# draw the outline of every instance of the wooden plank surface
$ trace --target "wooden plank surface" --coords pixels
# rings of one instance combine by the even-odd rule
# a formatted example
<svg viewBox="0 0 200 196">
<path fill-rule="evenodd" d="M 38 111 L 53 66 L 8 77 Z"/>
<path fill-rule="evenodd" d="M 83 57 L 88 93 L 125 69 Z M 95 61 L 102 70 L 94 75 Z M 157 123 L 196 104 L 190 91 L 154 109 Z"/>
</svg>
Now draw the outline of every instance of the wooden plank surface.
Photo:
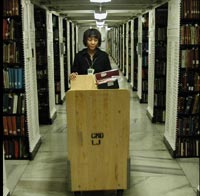
<svg viewBox="0 0 200 196">
<path fill-rule="evenodd" d="M 127 161 L 129 157 L 129 144 L 130 122 L 130 94 L 128 90 L 122 89 L 113 89 L 111 90 L 71 90 L 66 93 L 67 103 L 66 101 L 67 117 L 67 135 L 68 157 L 71 169 L 71 191 L 104 190 L 127 189 Z"/>
<path fill-rule="evenodd" d="M 76 79 L 70 81 L 71 87 L 70 89 L 73 90 L 88 90 L 97 89 L 97 87 L 95 83 L 95 80 L 94 75 L 78 75 L 77 74 Z"/>
</svg>

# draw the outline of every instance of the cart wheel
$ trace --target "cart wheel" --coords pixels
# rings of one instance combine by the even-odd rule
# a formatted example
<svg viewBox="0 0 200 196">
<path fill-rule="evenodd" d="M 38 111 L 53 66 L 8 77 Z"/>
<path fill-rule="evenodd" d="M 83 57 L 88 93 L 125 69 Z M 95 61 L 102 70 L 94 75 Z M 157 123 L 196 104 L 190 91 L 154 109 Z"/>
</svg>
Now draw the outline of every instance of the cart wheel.
<svg viewBox="0 0 200 196">
<path fill-rule="evenodd" d="M 74 196 L 81 196 L 81 191 L 75 191 L 74 194 Z"/>
<path fill-rule="evenodd" d="M 119 189 L 121 190 L 117 190 L 117 196 L 123 196 L 123 190 Z"/>
</svg>

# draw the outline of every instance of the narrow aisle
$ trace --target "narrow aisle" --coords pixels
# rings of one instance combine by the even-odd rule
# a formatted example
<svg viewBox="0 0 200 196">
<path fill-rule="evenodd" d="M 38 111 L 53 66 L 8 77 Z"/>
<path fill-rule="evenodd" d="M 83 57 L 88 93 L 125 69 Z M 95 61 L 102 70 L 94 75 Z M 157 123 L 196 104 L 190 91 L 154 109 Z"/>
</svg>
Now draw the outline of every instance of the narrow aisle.
<svg viewBox="0 0 200 196">
<path fill-rule="evenodd" d="M 130 146 L 131 168 L 130 167 L 131 177 L 130 181 L 131 183 L 130 188 L 124 192 L 124 196 L 196 196 L 195 192 L 190 184 L 182 169 L 176 160 L 171 158 L 163 142 L 164 125 L 151 123 L 146 114 L 146 104 L 140 104 L 137 98 L 136 92 L 132 91 L 124 76 L 119 82 L 120 87 L 130 89 L 131 96 L 130 101 Z M 57 105 L 57 117 L 52 125 L 46 125 L 40 126 L 40 128 L 42 139 L 42 143 L 34 160 L 25 162 L 20 170 L 21 174 L 18 174 L 19 178 L 16 187 L 13 186 L 11 196 L 72 196 L 73 194 L 67 191 L 66 185 L 67 183 L 67 147 L 66 142 L 67 138 L 66 133 L 67 129 L 66 118 L 66 103 L 62 105 Z M 14 164 L 13 164 L 8 173 L 10 181 L 15 169 Z M 100 193 L 101 196 L 106 195 L 114 195 L 114 192 Z M 116 64 L 112 61 L 112 68 L 116 68 Z M 20 164 L 18 163 L 18 169 Z"/>
</svg>

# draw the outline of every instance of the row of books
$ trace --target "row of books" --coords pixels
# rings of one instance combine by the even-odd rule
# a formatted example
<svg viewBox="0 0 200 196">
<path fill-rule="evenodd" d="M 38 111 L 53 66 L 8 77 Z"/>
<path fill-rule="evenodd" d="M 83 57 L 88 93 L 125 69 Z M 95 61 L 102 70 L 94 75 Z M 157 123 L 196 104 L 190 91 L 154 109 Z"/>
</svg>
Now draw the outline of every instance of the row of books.
<svg viewBox="0 0 200 196">
<path fill-rule="evenodd" d="M 28 145 L 28 141 L 26 139 L 22 138 L 13 138 L 8 140 L 4 139 L 4 143 L 5 157 L 7 159 L 27 159 L 29 155 L 28 149 L 29 149 Z"/>
<path fill-rule="evenodd" d="M 166 78 L 155 78 L 154 83 L 154 90 L 161 91 L 165 91 L 166 87 Z"/>
<path fill-rule="evenodd" d="M 166 57 L 167 51 L 166 44 L 162 44 L 158 42 L 156 44 L 155 51 L 155 55 L 156 59 L 165 59 Z"/>
<path fill-rule="evenodd" d="M 194 72 L 190 71 L 190 72 L 185 71 L 180 74 L 180 79 L 179 86 L 181 90 L 186 92 L 189 91 L 200 91 L 200 76 L 198 72 Z"/>
<path fill-rule="evenodd" d="M 176 157 L 198 157 L 200 156 L 199 149 L 200 144 L 199 139 L 181 138 L 177 138 L 176 149 L 177 152 Z"/>
<path fill-rule="evenodd" d="M 143 92 L 142 94 L 141 103 L 147 103 L 148 99 L 148 95 L 147 92 Z"/>
<path fill-rule="evenodd" d="M 148 69 L 145 69 L 146 67 L 143 69 L 142 70 L 142 79 L 147 79 L 148 77 Z"/>
<path fill-rule="evenodd" d="M 39 53 L 46 54 L 47 43 L 46 38 L 39 38 L 41 39 L 37 39 L 36 42 L 36 48 L 41 49 L 37 52 Z M 40 32 L 38 33 L 37 31 L 36 36 L 42 32 Z"/>
<path fill-rule="evenodd" d="M 40 79 L 47 78 L 48 72 L 47 73 L 47 68 L 43 68 L 45 69 L 38 69 L 37 72 L 37 79 Z"/>
<path fill-rule="evenodd" d="M 39 27 L 41 31 L 36 34 L 36 38 L 37 40 L 42 39 L 46 39 L 47 36 L 46 31 L 46 27 L 41 27 L 43 28 Z M 37 26 L 37 28 L 38 28 L 38 27 Z"/>
<path fill-rule="evenodd" d="M 20 49 L 16 42 L 15 41 L 13 42 L 3 43 L 3 63 L 20 63 Z"/>
<path fill-rule="evenodd" d="M 3 125 L 4 135 L 8 135 L 15 136 L 19 135 L 20 136 L 25 136 L 25 119 L 24 115 L 19 115 L 21 116 L 3 116 Z"/>
<path fill-rule="evenodd" d="M 3 112 L 9 114 L 24 114 L 25 108 L 25 97 L 24 93 L 18 93 L 20 94 L 12 93 L 4 93 L 3 96 Z"/>
<path fill-rule="evenodd" d="M 165 61 L 161 61 L 157 59 L 156 58 L 155 67 L 155 73 L 156 77 L 159 76 L 165 76 L 166 74 L 166 62 Z"/>
<path fill-rule="evenodd" d="M 161 61 L 158 59 L 156 59 L 155 62 L 155 75 L 158 76 L 165 76 L 166 74 L 166 61 Z"/>
<path fill-rule="evenodd" d="M 190 49 L 182 50 L 180 51 L 181 55 L 180 53 L 181 61 L 181 68 L 198 68 L 199 66 L 199 58 L 200 60 L 199 48 L 195 48 L 197 49 L 193 49 L 189 50 Z"/>
<path fill-rule="evenodd" d="M 41 79 L 37 79 L 38 83 L 37 82 L 37 87 L 38 91 L 47 91 L 48 92 L 49 91 L 48 80 L 47 78 L 43 78 Z"/>
<path fill-rule="evenodd" d="M 22 25 L 18 22 L 16 22 L 16 20 L 8 18 L 9 19 L 3 19 L 3 40 L 14 39 L 18 38 L 16 39 L 18 39 L 22 37 L 21 30 L 20 32 L 21 26 Z"/>
<path fill-rule="evenodd" d="M 159 10 L 160 9 L 156 9 L 156 16 L 155 14 L 156 20 L 155 18 L 156 22 L 156 26 L 158 27 L 167 26 L 168 13 L 167 15 L 167 11 L 168 12 L 167 6 L 166 8 L 162 8 Z"/>
<path fill-rule="evenodd" d="M 148 80 L 143 80 L 142 83 L 142 91 L 148 91 Z"/>
<path fill-rule="evenodd" d="M 9 88 L 20 89 L 24 88 L 24 69 L 22 68 L 6 68 L 4 69 L 3 70 L 3 82 L 4 88 Z"/>
<path fill-rule="evenodd" d="M 167 33 L 166 29 L 168 28 L 164 27 L 162 28 L 157 28 L 156 36 L 156 40 L 160 41 L 164 41 L 167 40 L 167 35 L 166 31 Z"/>
<path fill-rule="evenodd" d="M 181 13 L 181 18 L 186 19 L 200 19 L 199 6 L 200 8 L 200 1 L 198 0 L 182 0 L 181 8 L 182 6 Z"/>
<path fill-rule="evenodd" d="M 166 101 L 166 95 L 164 94 L 158 93 L 160 94 L 156 93 L 154 95 L 154 106 L 159 107 L 165 107 Z"/>
<path fill-rule="evenodd" d="M 148 55 L 143 55 L 142 60 L 142 66 L 144 67 L 148 67 L 148 63 L 149 59 L 148 61 Z"/>
<path fill-rule="evenodd" d="M 19 10 L 20 10 L 19 6 L 19 2 L 18 1 L 20 0 L 3 0 L 3 15 L 6 16 L 14 16 L 19 15 Z"/>
<path fill-rule="evenodd" d="M 148 43 L 149 42 L 143 42 L 142 44 L 142 48 L 143 52 L 148 52 L 148 46 L 149 48 Z"/>
<path fill-rule="evenodd" d="M 166 114 L 166 113 L 165 109 L 155 108 L 154 109 L 154 118 L 155 122 L 161 122 L 161 123 L 165 122 Z"/>
<path fill-rule="evenodd" d="M 197 95 L 184 97 L 180 96 L 178 98 L 178 113 L 181 114 L 198 114 L 199 112 L 199 94 L 195 94 Z"/>
<path fill-rule="evenodd" d="M 38 99 L 39 105 L 38 103 L 39 107 L 45 106 L 46 107 L 45 105 L 49 106 L 48 105 L 48 101 L 47 101 L 49 98 L 48 90 L 46 91 L 42 91 L 44 92 L 38 91 Z"/>
<path fill-rule="evenodd" d="M 180 44 L 200 44 L 200 35 L 199 37 L 200 31 L 200 26 L 196 24 L 197 25 L 192 26 L 194 25 L 183 25 L 180 27 L 181 35 Z"/>
<path fill-rule="evenodd" d="M 36 63 L 37 67 L 42 66 L 47 64 L 47 56 L 46 58 L 47 55 L 40 54 L 36 54 Z"/>
<path fill-rule="evenodd" d="M 177 119 L 177 135 L 180 136 L 195 136 L 200 135 L 199 122 L 199 116 L 190 116 L 189 118 L 184 117 L 180 118 Z"/>
<path fill-rule="evenodd" d="M 142 34 L 142 39 L 145 40 L 148 38 L 148 33 L 149 35 L 148 29 L 143 29 Z"/>
<path fill-rule="evenodd" d="M 61 91 L 61 85 L 60 81 L 55 81 L 55 92 L 58 93 Z"/>
</svg>

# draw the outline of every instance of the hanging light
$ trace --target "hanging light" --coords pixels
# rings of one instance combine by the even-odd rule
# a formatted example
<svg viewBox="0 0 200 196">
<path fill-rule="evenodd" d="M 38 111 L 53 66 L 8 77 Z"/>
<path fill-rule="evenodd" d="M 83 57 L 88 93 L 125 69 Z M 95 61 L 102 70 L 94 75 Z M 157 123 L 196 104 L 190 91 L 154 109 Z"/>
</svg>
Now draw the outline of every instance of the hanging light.
<svg viewBox="0 0 200 196">
<path fill-rule="evenodd" d="M 102 20 L 106 19 L 107 15 L 107 12 L 95 12 L 94 14 L 94 18 L 97 20 Z"/>
<path fill-rule="evenodd" d="M 104 3 L 111 2 L 111 0 L 90 0 L 90 2 L 97 3 Z"/>
<path fill-rule="evenodd" d="M 96 25 L 99 26 L 104 26 L 105 22 L 104 20 L 102 21 L 96 21 Z"/>
</svg>

